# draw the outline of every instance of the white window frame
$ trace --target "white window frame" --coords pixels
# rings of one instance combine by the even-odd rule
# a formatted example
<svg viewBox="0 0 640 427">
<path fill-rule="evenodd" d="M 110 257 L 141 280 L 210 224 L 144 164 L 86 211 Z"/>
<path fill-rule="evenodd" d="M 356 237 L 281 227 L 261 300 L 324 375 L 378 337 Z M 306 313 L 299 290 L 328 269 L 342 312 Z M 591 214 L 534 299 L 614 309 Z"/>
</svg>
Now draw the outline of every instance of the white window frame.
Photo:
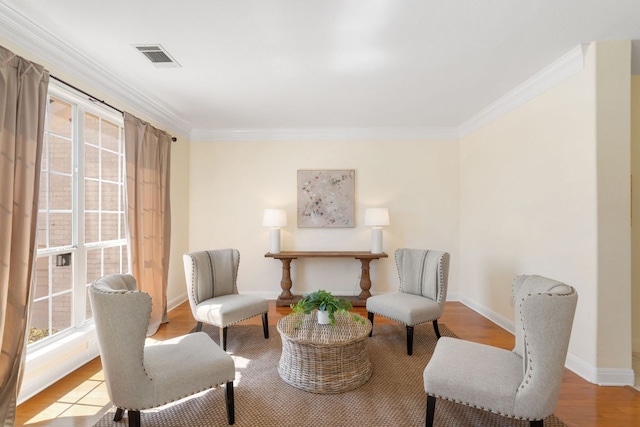
<svg viewBox="0 0 640 427">
<path fill-rule="evenodd" d="M 84 121 L 85 113 L 90 113 L 123 127 L 124 121 L 122 115 L 99 103 L 95 103 L 55 80 L 50 80 L 48 95 L 73 105 L 73 127 L 74 148 L 72 163 L 72 183 L 74 190 L 72 205 L 72 244 L 67 246 L 37 250 L 37 257 L 66 253 L 72 253 L 73 283 L 73 309 L 71 327 L 65 330 L 31 344 L 27 348 L 26 362 L 23 381 L 18 402 L 23 402 L 66 375 L 94 358 L 99 354 L 93 318 L 86 319 L 86 282 L 87 273 L 86 256 L 87 250 L 124 245 L 128 245 L 126 224 L 120 224 L 125 235 L 123 239 L 85 244 L 84 227 L 84 211 L 85 207 L 84 192 L 85 177 L 78 172 L 84 170 Z M 121 138 L 121 147 L 124 152 L 124 134 Z M 129 263 L 123 267 L 124 272 L 129 270 Z M 120 207 L 123 199 L 121 196 L 118 203 Z"/>
</svg>

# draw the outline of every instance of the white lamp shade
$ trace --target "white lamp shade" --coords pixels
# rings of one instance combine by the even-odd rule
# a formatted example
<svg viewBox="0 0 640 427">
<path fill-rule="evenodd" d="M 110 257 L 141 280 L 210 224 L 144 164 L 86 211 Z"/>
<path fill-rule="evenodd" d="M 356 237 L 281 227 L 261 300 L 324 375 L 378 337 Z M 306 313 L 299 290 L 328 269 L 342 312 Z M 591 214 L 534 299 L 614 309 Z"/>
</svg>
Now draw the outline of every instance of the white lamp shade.
<svg viewBox="0 0 640 427">
<path fill-rule="evenodd" d="M 365 210 L 365 225 L 370 226 L 385 226 L 390 224 L 389 217 L 389 213 L 387 208 L 369 208 Z"/>
<path fill-rule="evenodd" d="M 265 209 L 263 217 L 263 226 L 274 227 L 283 227 L 287 225 L 287 220 L 286 211 L 281 209 Z"/>
</svg>

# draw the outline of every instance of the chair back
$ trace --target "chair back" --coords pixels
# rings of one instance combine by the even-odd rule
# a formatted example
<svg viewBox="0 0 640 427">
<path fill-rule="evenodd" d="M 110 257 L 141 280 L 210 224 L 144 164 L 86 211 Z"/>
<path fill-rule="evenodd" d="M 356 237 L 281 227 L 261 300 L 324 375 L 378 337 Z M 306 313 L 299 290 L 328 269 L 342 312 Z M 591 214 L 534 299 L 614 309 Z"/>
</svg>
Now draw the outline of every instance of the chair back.
<svg viewBox="0 0 640 427">
<path fill-rule="evenodd" d="M 195 306 L 208 299 L 220 296 L 238 293 L 236 281 L 237 277 L 239 262 L 239 251 L 236 249 L 219 249 L 194 252 L 185 254 L 183 258 L 188 291 L 188 295 L 192 310 L 195 310 Z"/>
<path fill-rule="evenodd" d="M 515 309 L 515 347 L 513 351 L 523 359 L 523 380 L 516 393 L 515 413 L 524 414 L 533 419 L 544 418 L 553 412 L 557 403 L 571 332 L 578 296 L 574 288 L 561 282 L 537 275 L 517 276 L 513 283 L 513 294 Z"/>
<path fill-rule="evenodd" d="M 400 286 L 400 292 L 408 293 L 425 297 L 435 301 L 443 306 L 446 299 L 449 267 L 449 254 L 445 252 L 429 250 L 401 248 L 396 250 L 395 254 Z"/>
<path fill-rule="evenodd" d="M 126 274 L 111 274 L 96 280 L 89 286 L 89 297 L 96 329 L 104 374 L 110 398 L 117 407 L 130 407 L 131 403 L 145 400 L 145 390 L 152 387 L 151 380 L 145 372 L 143 360 L 144 347 L 151 311 L 151 297 L 145 292 L 137 291 L 136 281 L 133 276 Z M 146 398 L 153 399 L 152 395 Z"/>
</svg>

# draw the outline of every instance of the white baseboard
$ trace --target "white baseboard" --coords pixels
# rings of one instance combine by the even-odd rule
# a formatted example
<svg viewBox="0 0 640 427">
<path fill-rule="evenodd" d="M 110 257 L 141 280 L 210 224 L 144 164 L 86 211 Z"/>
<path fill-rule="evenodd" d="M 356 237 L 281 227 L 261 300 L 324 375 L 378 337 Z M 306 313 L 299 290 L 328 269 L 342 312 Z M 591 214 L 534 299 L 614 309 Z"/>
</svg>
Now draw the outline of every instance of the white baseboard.
<svg viewBox="0 0 640 427">
<path fill-rule="evenodd" d="M 467 306 L 481 315 L 512 334 L 514 334 L 515 330 L 513 321 L 512 321 L 482 305 L 481 305 L 470 299 L 460 295 L 460 302 Z"/>
<path fill-rule="evenodd" d="M 569 353 L 566 360 L 565 367 L 584 379 L 592 383 L 604 386 L 621 386 L 634 385 L 635 378 L 633 369 L 605 368 L 598 368 Z M 514 334 L 515 330 L 514 322 L 480 304 L 461 295 L 460 301 L 467 306 L 481 315 L 512 334 Z"/>
</svg>

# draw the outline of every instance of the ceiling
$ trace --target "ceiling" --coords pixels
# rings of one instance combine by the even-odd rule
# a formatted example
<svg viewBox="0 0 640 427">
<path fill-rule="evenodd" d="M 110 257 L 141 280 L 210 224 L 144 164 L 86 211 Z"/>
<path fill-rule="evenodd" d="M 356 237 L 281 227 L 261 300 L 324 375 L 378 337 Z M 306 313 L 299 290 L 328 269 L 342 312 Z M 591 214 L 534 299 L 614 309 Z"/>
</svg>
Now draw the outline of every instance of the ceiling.
<svg viewBox="0 0 640 427">
<path fill-rule="evenodd" d="M 83 0 L 0 0 L 0 34 L 37 53 L 74 77 L 74 82 L 88 91 L 95 87 L 130 105 L 142 105 L 153 119 L 195 139 L 214 139 L 215 135 L 268 134 L 286 130 L 334 132 L 364 128 L 372 132 L 388 130 L 437 130 L 456 133 L 463 124 L 576 47 L 600 40 L 640 39 L 640 1 L 636 0 L 459 0 L 455 1 L 415 0 L 304 0 L 192 0 L 181 2 L 173 0 L 113 0 L 96 2 Z M 160 43 L 179 64 L 179 68 L 156 68 L 132 45 Z M 640 43 L 634 43 L 634 73 L 640 73 Z"/>
</svg>

